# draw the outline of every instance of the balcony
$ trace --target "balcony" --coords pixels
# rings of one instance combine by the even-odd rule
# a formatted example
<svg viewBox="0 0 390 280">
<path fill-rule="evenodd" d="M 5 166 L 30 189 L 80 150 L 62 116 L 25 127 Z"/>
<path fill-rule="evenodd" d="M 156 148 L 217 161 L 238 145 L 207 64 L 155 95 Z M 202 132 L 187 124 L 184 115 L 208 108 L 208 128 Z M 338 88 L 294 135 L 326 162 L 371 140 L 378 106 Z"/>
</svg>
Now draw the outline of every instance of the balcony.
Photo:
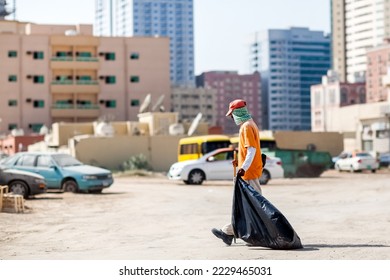
<svg viewBox="0 0 390 280">
<path fill-rule="evenodd" d="M 51 108 L 51 117 L 56 118 L 95 118 L 99 117 L 100 113 L 100 109 L 99 105 L 95 104 L 85 105 L 61 104 L 54 104 Z"/>
<path fill-rule="evenodd" d="M 87 69 L 98 70 L 99 66 L 99 58 L 97 57 L 79 57 L 67 56 L 65 57 L 52 57 L 51 60 L 50 65 L 51 69 Z"/>
<path fill-rule="evenodd" d="M 51 92 L 54 93 L 72 93 L 76 92 L 81 93 L 98 93 L 99 91 L 99 82 L 96 80 L 76 80 L 75 82 L 72 80 L 55 80 L 51 82 Z"/>
</svg>

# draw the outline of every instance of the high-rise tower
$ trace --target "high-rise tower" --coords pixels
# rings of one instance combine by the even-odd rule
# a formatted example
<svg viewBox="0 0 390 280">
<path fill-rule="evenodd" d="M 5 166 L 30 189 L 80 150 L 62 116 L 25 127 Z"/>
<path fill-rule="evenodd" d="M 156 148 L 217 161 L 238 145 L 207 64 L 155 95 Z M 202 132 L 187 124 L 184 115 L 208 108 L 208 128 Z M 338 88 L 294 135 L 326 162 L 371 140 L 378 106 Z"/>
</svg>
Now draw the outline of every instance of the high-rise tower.
<svg viewBox="0 0 390 280">
<path fill-rule="evenodd" d="M 194 86 L 194 53 L 193 0 L 96 0 L 95 34 L 101 36 L 148 36 L 152 37 L 159 36 L 170 37 L 170 74 L 172 85 Z"/>
<path fill-rule="evenodd" d="M 332 12 L 331 13 L 332 17 L 331 21 L 332 25 L 332 46 L 333 68 L 339 75 L 341 81 L 356 82 L 364 82 L 367 64 L 367 58 L 366 53 L 368 49 L 382 44 L 384 39 L 390 37 L 390 2 L 386 0 L 332 0 L 331 3 Z"/>
</svg>

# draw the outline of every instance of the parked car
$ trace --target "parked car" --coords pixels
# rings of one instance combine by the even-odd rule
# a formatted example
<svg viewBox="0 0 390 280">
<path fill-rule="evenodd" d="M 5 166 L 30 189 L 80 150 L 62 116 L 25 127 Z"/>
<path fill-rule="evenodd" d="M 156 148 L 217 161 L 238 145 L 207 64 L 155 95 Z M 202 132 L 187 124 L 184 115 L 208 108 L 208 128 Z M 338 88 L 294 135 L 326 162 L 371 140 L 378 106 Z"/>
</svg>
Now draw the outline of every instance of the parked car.
<svg viewBox="0 0 390 280">
<path fill-rule="evenodd" d="M 390 165 L 390 152 L 386 153 L 384 153 L 379 156 L 379 159 L 380 167 L 389 167 Z"/>
<path fill-rule="evenodd" d="M 370 154 L 366 152 L 355 152 L 351 153 L 349 152 L 345 152 L 339 156 L 340 158 L 336 161 L 335 165 L 335 169 L 341 171 L 345 170 L 346 171 L 354 172 L 356 171 L 371 170 L 374 174 L 379 167 L 379 161 L 376 159 Z"/>
<path fill-rule="evenodd" d="M 21 152 L 9 157 L 5 162 L 0 164 L 0 168 L 3 167 L 10 168 L 32 172 L 40 174 L 46 179 L 48 190 L 60 190 L 70 192 L 80 192 L 100 193 L 105 188 L 110 187 L 113 183 L 113 179 L 111 171 L 106 169 L 84 164 L 79 161 L 71 155 L 63 153 L 33 152 Z"/>
<path fill-rule="evenodd" d="M 172 165 L 168 173 L 168 178 L 172 180 L 181 180 L 187 184 L 201 184 L 206 180 L 231 180 L 233 177 L 233 168 L 232 164 L 233 156 L 233 148 L 221 148 L 208 153 L 198 159 L 177 162 Z M 267 157 L 267 159 L 260 182 L 263 185 L 267 184 L 270 179 L 275 178 L 282 178 L 284 174 L 281 161 L 279 158 L 275 158 Z"/>
<path fill-rule="evenodd" d="M 20 170 L 12 169 L 0 169 L 0 185 L 7 185 L 9 188 L 9 192 L 21 195 L 25 198 L 27 198 L 34 195 L 39 194 L 46 193 L 47 187 L 44 177 L 38 174 L 30 172 Z"/>
</svg>

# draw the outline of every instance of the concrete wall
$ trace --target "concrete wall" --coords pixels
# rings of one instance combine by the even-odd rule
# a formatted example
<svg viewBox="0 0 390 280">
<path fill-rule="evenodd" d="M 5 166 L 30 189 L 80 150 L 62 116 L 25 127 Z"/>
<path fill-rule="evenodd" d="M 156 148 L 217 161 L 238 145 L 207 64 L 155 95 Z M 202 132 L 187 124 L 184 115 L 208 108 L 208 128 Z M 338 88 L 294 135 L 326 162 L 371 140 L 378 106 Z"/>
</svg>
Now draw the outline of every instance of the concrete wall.
<svg viewBox="0 0 390 280">
<path fill-rule="evenodd" d="M 292 131 L 278 131 L 274 133 L 275 139 L 279 148 L 290 149 L 307 149 L 309 144 L 314 144 L 317 151 L 327 151 L 333 156 L 340 154 L 344 149 L 343 138 L 343 134 L 336 132 L 314 132 Z"/>
<path fill-rule="evenodd" d="M 184 136 L 130 136 L 118 135 L 113 137 L 75 137 L 69 141 L 69 146 L 71 154 L 84 163 L 99 166 L 113 170 L 120 170 L 122 163 L 130 159 L 130 157 L 142 154 L 146 157 L 150 166 L 152 167 L 153 171 L 166 172 L 173 163 L 177 161 L 178 141 Z"/>
</svg>

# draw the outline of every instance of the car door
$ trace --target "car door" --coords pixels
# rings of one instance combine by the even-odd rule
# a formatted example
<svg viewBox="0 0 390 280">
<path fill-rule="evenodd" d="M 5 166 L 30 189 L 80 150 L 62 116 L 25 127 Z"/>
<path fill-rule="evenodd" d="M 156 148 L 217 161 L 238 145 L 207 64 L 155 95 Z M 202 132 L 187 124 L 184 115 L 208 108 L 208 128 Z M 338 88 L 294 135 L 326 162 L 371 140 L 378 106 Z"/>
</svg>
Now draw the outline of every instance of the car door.
<svg viewBox="0 0 390 280">
<path fill-rule="evenodd" d="M 233 159 L 233 152 L 231 151 L 224 151 L 215 154 L 207 159 L 206 163 L 205 163 L 207 170 L 207 180 L 225 180 L 234 178 L 233 173 L 233 167 L 231 162 Z"/>
<path fill-rule="evenodd" d="M 43 176 L 46 180 L 48 189 L 60 189 L 61 187 L 61 181 L 62 177 L 60 173 L 60 171 L 56 166 L 51 156 L 47 155 L 38 155 L 36 161 L 36 172 Z"/>
<path fill-rule="evenodd" d="M 36 173 L 35 165 L 36 155 L 26 154 L 24 154 L 17 159 L 12 167 L 13 168 L 20 170 L 33 172 Z"/>
</svg>

